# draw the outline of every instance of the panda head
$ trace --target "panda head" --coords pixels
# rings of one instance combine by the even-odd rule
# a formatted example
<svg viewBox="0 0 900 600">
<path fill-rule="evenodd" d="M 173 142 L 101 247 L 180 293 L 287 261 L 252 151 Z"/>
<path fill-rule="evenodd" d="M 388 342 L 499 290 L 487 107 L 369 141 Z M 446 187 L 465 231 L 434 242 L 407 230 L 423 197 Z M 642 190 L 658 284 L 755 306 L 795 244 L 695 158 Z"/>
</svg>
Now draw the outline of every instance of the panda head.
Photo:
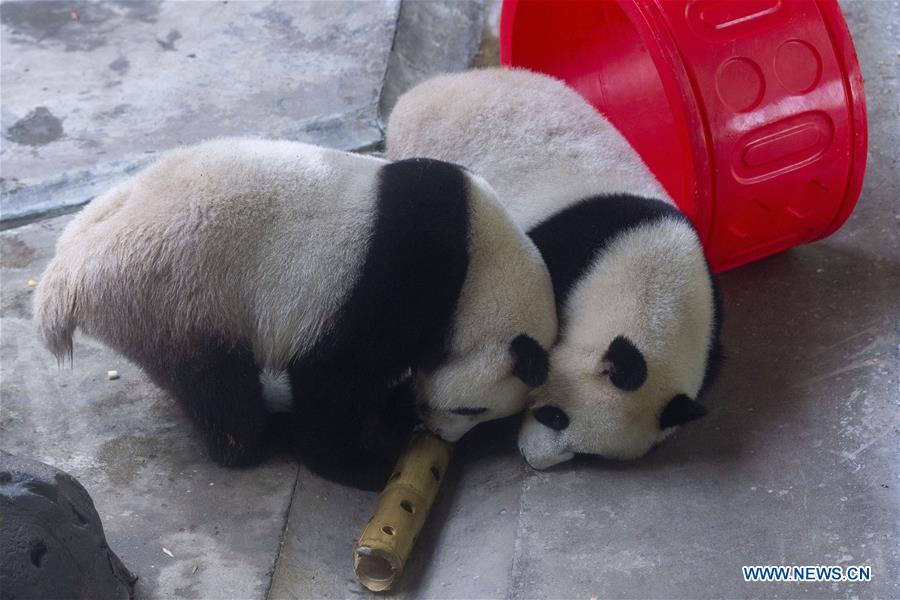
<svg viewBox="0 0 900 600">
<path fill-rule="evenodd" d="M 480 422 L 504 417 L 523 411 L 529 392 L 544 384 L 548 377 L 549 359 L 548 351 L 557 336 L 557 315 L 551 280 L 545 264 L 534 244 L 513 222 L 499 203 L 492 188 L 480 177 L 465 170 L 469 205 L 468 268 L 458 302 L 450 336 L 443 355 L 435 366 L 417 371 L 415 380 L 420 416 L 427 427 L 448 441 L 455 441 Z"/>
<path fill-rule="evenodd" d="M 456 441 L 478 423 L 511 415 L 523 410 L 528 393 L 548 380 L 549 360 L 547 351 L 536 339 L 523 332 L 514 337 L 505 347 L 501 344 L 486 343 L 476 349 L 450 356 L 434 371 L 419 373 L 416 379 L 417 394 L 422 400 L 419 405 L 419 415 L 427 427 L 445 440 Z"/>
<path fill-rule="evenodd" d="M 718 304 L 716 288 L 694 232 L 688 224 L 665 220 L 635 229 L 615 239 L 572 290 L 564 307 L 560 340 L 552 350 L 548 382 L 534 393 L 519 435 L 519 451 L 533 468 L 544 469 L 583 453 L 618 459 L 637 459 L 680 427 L 701 417 L 707 412 L 696 399 L 718 370 Z"/>
</svg>

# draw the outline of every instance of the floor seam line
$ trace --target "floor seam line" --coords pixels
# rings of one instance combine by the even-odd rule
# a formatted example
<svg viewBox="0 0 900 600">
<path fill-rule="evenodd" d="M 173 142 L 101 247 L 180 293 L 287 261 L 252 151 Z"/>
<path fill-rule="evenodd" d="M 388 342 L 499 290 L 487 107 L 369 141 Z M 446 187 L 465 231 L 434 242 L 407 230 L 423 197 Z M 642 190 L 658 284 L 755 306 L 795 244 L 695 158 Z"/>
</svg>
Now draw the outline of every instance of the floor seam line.
<svg viewBox="0 0 900 600">
<path fill-rule="evenodd" d="M 297 487 L 300 481 L 301 470 L 298 464 L 295 474 L 295 479 L 292 485 L 291 492 L 291 497 L 284 515 L 284 524 L 281 531 L 275 557 L 272 564 L 271 574 L 266 589 L 264 597 L 266 600 L 270 599 L 271 592 L 281 559 L 285 543 L 288 533 L 289 524 L 293 506 L 297 493 Z"/>
</svg>

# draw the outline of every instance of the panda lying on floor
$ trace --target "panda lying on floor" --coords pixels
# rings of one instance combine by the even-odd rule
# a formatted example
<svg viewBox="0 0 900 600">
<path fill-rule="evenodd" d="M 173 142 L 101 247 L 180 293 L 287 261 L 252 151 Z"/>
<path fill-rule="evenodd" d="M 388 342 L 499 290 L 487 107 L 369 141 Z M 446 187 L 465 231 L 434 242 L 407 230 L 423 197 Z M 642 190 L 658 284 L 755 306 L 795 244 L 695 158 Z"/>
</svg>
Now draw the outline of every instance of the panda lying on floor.
<svg viewBox="0 0 900 600">
<path fill-rule="evenodd" d="M 452 441 L 479 422 L 522 411 L 527 390 L 543 383 L 547 375 L 547 350 L 556 337 L 556 318 L 551 282 L 537 249 L 511 220 L 486 182 L 456 166 L 432 160 L 387 161 L 292 142 L 222 139 L 174 151 L 89 204 L 64 230 L 36 292 L 34 317 L 46 345 L 60 359 L 72 355 L 75 328 L 102 341 L 142 367 L 152 380 L 180 401 L 203 434 L 212 458 L 225 465 L 250 465 L 260 460 L 269 434 L 259 373 L 288 371 L 293 395 L 293 430 L 305 461 L 315 470 L 346 483 L 373 488 L 383 485 L 391 462 L 373 472 L 362 437 L 363 421 L 384 402 L 391 385 L 412 368 L 416 393 L 427 425 Z"/>
<path fill-rule="evenodd" d="M 702 416 L 706 410 L 696 400 L 716 375 L 720 360 L 720 301 L 695 230 L 618 131 L 575 92 L 556 79 L 522 70 L 490 69 L 437 77 L 404 93 L 391 114 L 387 132 L 387 155 L 393 159 L 427 157 L 461 164 L 486 178 L 519 225 L 527 230 L 544 257 L 553 280 L 561 334 L 552 352 L 549 381 L 533 394 L 533 403 L 520 432 L 519 448 L 531 466 L 543 469 L 585 452 L 623 460 L 641 456 L 683 424 Z"/>
</svg>

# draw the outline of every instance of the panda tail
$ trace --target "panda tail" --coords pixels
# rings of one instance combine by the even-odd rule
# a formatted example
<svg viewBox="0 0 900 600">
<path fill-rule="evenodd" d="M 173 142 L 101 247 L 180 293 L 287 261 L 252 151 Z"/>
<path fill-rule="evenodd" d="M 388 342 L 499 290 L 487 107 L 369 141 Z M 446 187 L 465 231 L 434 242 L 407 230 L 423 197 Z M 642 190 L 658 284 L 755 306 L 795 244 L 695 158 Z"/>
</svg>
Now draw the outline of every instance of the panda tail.
<svg viewBox="0 0 900 600">
<path fill-rule="evenodd" d="M 73 334 L 78 324 L 76 319 L 77 287 L 73 279 L 73 270 L 57 256 L 50 264 L 42 276 L 35 290 L 33 309 L 35 325 L 39 336 L 45 345 L 56 357 L 59 364 L 67 357 L 71 364 L 73 357 Z"/>
</svg>

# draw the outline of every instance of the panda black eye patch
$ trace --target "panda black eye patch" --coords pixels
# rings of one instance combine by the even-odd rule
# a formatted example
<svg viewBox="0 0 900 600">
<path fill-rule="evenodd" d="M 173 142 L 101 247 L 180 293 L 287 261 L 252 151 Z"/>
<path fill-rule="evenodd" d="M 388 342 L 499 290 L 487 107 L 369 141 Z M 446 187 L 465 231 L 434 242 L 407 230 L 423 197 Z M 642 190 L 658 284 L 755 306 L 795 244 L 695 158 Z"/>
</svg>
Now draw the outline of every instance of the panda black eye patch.
<svg viewBox="0 0 900 600">
<path fill-rule="evenodd" d="M 473 416 L 482 414 L 488 411 L 486 407 L 459 407 L 461 408 L 450 409 L 449 412 L 459 415 L 468 416 Z"/>
<path fill-rule="evenodd" d="M 541 407 L 534 411 L 534 415 L 537 421 L 546 426 L 557 431 L 563 430 L 567 428 L 570 422 L 568 415 L 561 409 L 555 406 L 548 405 Z"/>
<path fill-rule="evenodd" d="M 509 346 L 515 360 L 512 374 L 518 378 L 531 388 L 539 387 L 546 381 L 549 371 L 549 358 L 546 350 L 534 339 L 523 333 L 514 338 Z"/>
<path fill-rule="evenodd" d="M 612 341 L 603 357 L 604 367 L 603 374 L 608 374 L 611 382 L 620 389 L 627 391 L 633 391 L 639 389 L 647 379 L 647 368 L 645 360 L 641 353 L 627 337 L 619 335 Z"/>
</svg>

